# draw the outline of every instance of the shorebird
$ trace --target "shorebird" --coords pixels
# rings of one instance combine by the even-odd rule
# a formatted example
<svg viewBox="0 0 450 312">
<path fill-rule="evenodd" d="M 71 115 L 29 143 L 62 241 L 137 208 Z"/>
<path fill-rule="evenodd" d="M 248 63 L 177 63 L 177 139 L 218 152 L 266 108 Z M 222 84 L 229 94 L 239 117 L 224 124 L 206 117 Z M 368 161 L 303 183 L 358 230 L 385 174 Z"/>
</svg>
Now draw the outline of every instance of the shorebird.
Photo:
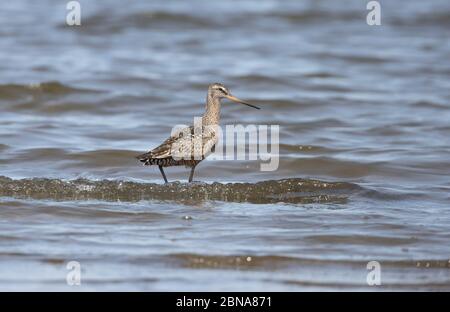
<svg viewBox="0 0 450 312">
<path fill-rule="evenodd" d="M 220 119 L 220 114 L 221 100 L 225 98 L 235 102 L 249 106 L 256 109 L 261 109 L 232 95 L 229 90 L 223 85 L 219 83 L 209 84 L 206 101 L 206 110 L 201 119 L 201 124 L 183 128 L 175 132 L 166 140 L 162 144 L 146 153 L 135 157 L 145 165 L 157 165 L 166 184 L 168 181 L 163 168 L 173 166 L 183 166 L 191 168 L 188 182 L 192 182 L 196 166 L 213 151 L 219 139 L 217 129 Z"/>
</svg>

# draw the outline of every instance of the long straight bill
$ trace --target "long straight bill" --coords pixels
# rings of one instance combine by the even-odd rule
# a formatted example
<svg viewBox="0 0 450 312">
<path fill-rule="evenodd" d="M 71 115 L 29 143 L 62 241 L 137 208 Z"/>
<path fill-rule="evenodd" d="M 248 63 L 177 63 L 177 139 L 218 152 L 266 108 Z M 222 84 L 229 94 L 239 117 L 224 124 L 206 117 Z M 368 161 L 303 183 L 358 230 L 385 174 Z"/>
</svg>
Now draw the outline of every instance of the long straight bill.
<svg viewBox="0 0 450 312">
<path fill-rule="evenodd" d="M 230 95 L 225 95 L 225 97 L 232 101 L 236 102 L 237 103 L 243 104 L 256 109 L 260 109 L 260 108 L 244 101 L 234 96 Z"/>
</svg>

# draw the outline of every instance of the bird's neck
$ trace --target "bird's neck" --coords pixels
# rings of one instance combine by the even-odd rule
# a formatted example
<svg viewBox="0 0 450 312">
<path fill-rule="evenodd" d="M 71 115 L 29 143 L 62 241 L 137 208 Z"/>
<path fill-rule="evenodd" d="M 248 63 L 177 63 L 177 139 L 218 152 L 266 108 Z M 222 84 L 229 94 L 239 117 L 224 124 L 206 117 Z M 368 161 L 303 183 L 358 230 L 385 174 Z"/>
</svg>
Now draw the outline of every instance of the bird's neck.
<svg viewBox="0 0 450 312">
<path fill-rule="evenodd" d="M 212 97 L 209 95 L 207 96 L 206 105 L 206 110 L 202 118 L 202 121 L 203 125 L 218 125 L 220 120 L 220 98 L 216 97 Z"/>
</svg>

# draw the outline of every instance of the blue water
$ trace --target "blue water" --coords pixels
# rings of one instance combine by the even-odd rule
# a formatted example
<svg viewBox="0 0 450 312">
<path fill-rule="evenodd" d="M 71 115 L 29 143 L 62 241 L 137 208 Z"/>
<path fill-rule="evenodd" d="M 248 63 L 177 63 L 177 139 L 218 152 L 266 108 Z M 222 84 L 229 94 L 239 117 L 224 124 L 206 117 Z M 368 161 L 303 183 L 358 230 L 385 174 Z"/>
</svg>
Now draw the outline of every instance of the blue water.
<svg viewBox="0 0 450 312">
<path fill-rule="evenodd" d="M 450 4 L 446 1 L 381 1 L 382 26 L 366 25 L 366 1 L 256 1 L 128 1 L 81 1 L 81 26 L 66 26 L 66 1 L 18 1 L 3 2 L 0 17 L 0 290 L 8 290 L 350 290 L 450 290 L 449 204 L 450 100 L 450 49 L 449 38 Z M 263 108 L 258 111 L 227 102 L 222 105 L 222 124 L 280 125 L 280 165 L 274 172 L 260 171 L 260 161 L 204 161 L 197 167 L 194 186 L 185 185 L 189 172 L 184 168 L 167 168 L 168 180 L 181 182 L 163 187 L 158 169 L 142 167 L 134 156 L 153 148 L 166 139 L 175 124 L 191 124 L 194 117 L 203 114 L 207 85 L 215 81 L 224 83 L 235 95 Z M 67 263 L 74 260 L 81 264 L 81 286 L 66 285 Z M 367 286 L 367 262 L 378 261 L 381 266 L 381 286 Z"/>
</svg>

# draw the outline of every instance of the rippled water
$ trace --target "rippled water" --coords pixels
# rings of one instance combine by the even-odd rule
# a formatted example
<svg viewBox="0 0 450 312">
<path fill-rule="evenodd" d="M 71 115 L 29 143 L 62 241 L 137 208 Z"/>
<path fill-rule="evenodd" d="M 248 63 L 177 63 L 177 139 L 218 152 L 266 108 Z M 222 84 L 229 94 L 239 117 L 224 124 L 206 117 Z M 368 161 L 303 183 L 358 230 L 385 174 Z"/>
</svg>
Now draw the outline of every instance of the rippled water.
<svg viewBox="0 0 450 312">
<path fill-rule="evenodd" d="M 75 290 L 66 284 L 67 262 L 74 260 L 81 263 L 83 290 L 373 290 L 366 283 L 368 261 L 380 262 L 382 290 L 450 290 L 450 103 L 450 4 L 446 1 L 382 1 L 382 27 L 366 25 L 366 1 L 295 1 L 130 1 L 125 7 L 121 1 L 82 1 L 82 26 L 65 26 L 65 1 L 19 1 L 2 3 L 0 23 L 0 290 Z M 275 172 L 260 171 L 260 161 L 203 161 L 197 169 L 194 185 L 185 184 L 189 172 L 183 168 L 166 169 L 171 185 L 162 185 L 158 169 L 142 167 L 134 157 L 156 145 L 168 136 L 174 124 L 188 124 L 203 113 L 207 84 L 221 81 L 238 96 L 262 107 L 260 112 L 226 102 L 222 108 L 222 124 L 245 124 L 280 125 L 280 166 Z"/>
</svg>

